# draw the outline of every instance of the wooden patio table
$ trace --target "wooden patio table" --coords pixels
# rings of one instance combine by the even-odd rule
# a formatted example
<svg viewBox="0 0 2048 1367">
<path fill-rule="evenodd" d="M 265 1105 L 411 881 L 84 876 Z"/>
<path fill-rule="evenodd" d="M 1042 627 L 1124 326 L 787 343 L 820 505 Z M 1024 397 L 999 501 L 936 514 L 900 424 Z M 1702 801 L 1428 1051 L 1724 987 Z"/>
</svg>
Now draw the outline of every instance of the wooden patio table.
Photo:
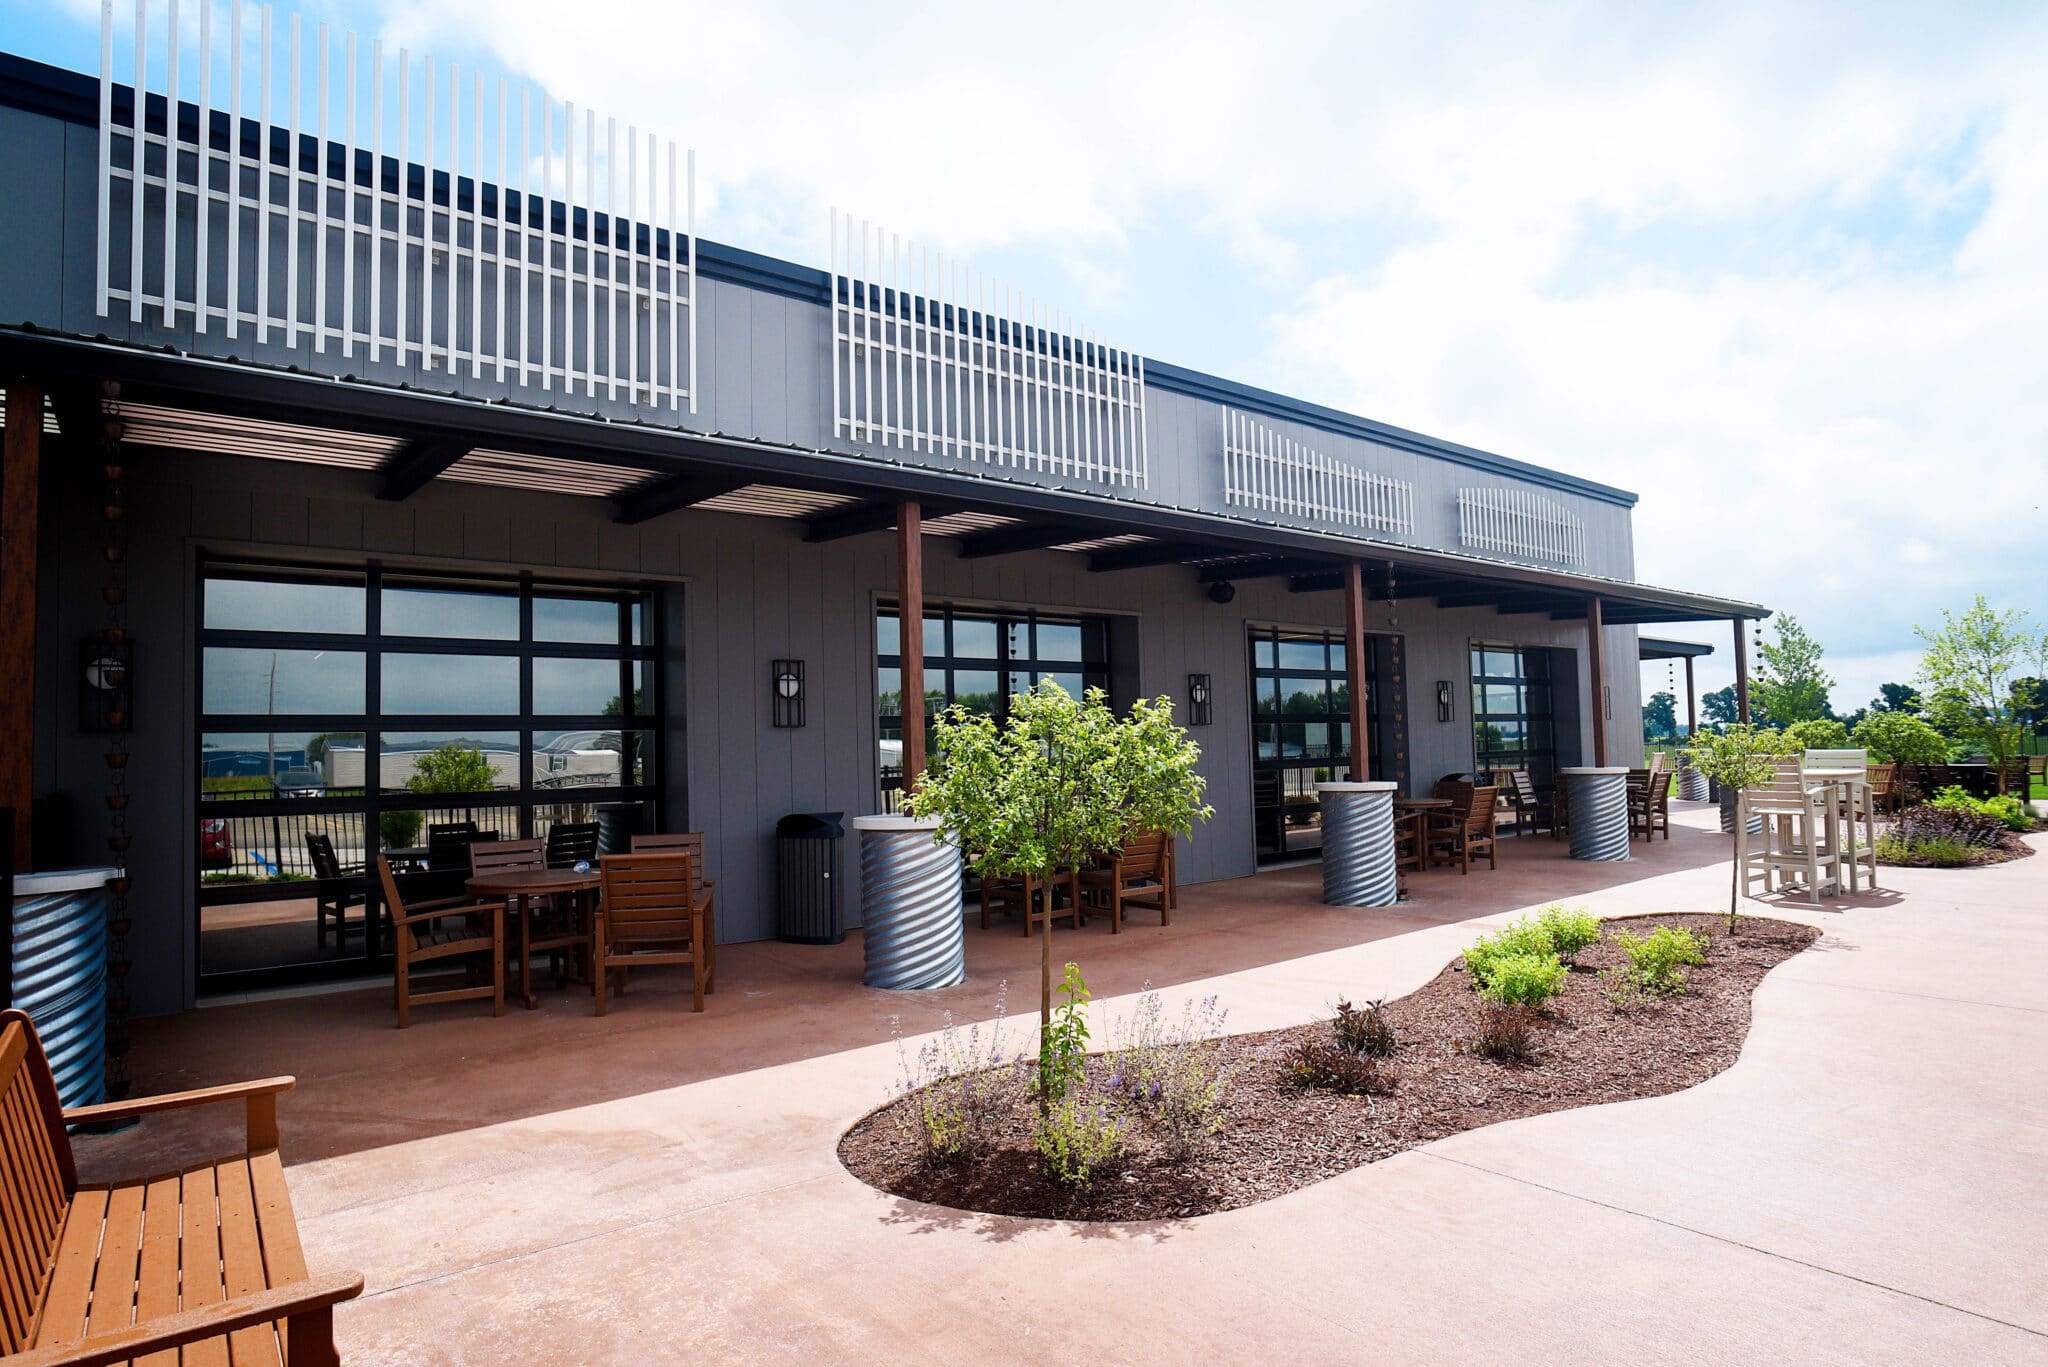
<svg viewBox="0 0 2048 1367">
<path fill-rule="evenodd" d="M 516 901 L 523 910 L 516 918 L 519 926 L 519 991 L 526 1007 L 531 1010 L 537 1006 L 537 998 L 532 989 L 531 976 L 532 902 L 542 899 L 549 900 L 594 891 L 602 884 L 597 869 L 581 871 L 572 868 L 511 870 L 471 877 L 465 882 L 468 893 L 480 899 L 505 899 L 509 909 Z"/>
<path fill-rule="evenodd" d="M 1392 800 L 1397 822 L 1412 822 L 1417 826 L 1416 835 L 1418 842 L 1424 838 L 1429 815 L 1433 812 L 1449 810 L 1454 804 L 1450 799 L 1431 797 L 1397 797 Z M 1427 863 L 1425 859 L 1415 872 L 1427 871 Z"/>
</svg>

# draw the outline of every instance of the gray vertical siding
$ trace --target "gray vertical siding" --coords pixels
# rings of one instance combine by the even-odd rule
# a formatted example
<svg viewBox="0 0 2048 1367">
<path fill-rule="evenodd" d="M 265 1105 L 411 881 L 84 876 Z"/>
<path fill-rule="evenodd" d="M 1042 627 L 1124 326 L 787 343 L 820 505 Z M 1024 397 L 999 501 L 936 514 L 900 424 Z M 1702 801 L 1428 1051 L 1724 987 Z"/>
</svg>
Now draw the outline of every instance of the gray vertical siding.
<svg viewBox="0 0 2048 1367">
<path fill-rule="evenodd" d="M 485 400 L 545 404 L 572 412 L 853 454 L 877 461 L 978 474 L 992 485 L 1062 483 L 1048 477 L 1000 471 L 929 452 L 857 445 L 835 435 L 830 368 L 833 355 L 830 311 L 821 301 L 715 279 L 700 279 L 698 303 L 698 407 L 695 414 L 635 407 L 621 400 L 521 387 L 510 373 L 506 382 L 393 361 L 391 351 L 373 363 L 363 348 L 344 358 L 338 345 L 316 353 L 310 337 L 289 348 L 279 327 L 260 345 L 250 327 L 231 343 L 218 324 L 203 335 L 186 323 L 166 330 L 156 308 L 132 324 L 123 306 L 104 319 L 95 312 L 96 129 L 15 108 L 0 107 L 0 148 L 9 194 L 0 208 L 0 248 L 11 268 L 0 275 L 0 319 L 210 356 L 229 356 L 321 374 L 408 385 Z M 1413 484 L 1416 527 L 1396 541 L 1427 547 L 1458 549 L 1456 497 L 1459 487 L 1532 489 L 1565 506 L 1586 524 L 1587 573 L 1625 579 L 1633 574 L 1629 508 L 1608 501 L 1398 448 L 1309 421 L 1261 417 L 1280 433 L 1337 458 Z M 1117 495 L 1140 504 L 1231 515 L 1223 494 L 1222 405 L 1152 382 L 1146 391 L 1150 487 Z M 125 255 L 128 214 L 113 214 L 116 253 Z M 283 253 L 273 252 L 274 289 L 282 290 Z M 1071 479 L 1063 487 L 1101 495 L 1111 491 Z M 367 272 L 358 272 L 359 306 L 367 306 Z M 245 283 L 253 289 L 253 253 L 244 253 Z M 189 247 L 196 237 L 187 223 L 179 239 Z"/>
<path fill-rule="evenodd" d="M 194 456 L 146 458 L 136 469 L 131 515 L 132 611 L 141 688 L 133 736 L 136 1000 L 143 1013 L 179 1009 L 191 1000 L 194 863 L 196 566 L 202 552 L 542 571 L 669 580 L 666 684 L 672 724 L 665 749 L 671 818 L 707 833 L 727 939 L 745 940 L 773 933 L 771 834 L 775 818 L 795 810 L 869 811 L 875 800 L 874 603 L 894 593 L 894 540 L 886 534 L 808 545 L 794 522 L 687 511 L 631 528 L 612 523 L 602 502 L 438 482 L 402 505 L 375 501 L 365 475 L 286 463 Z M 1185 845 L 1182 869 L 1191 882 L 1252 872 L 1250 705 L 1244 631 L 1253 622 L 1336 628 L 1341 594 L 1289 594 L 1279 580 L 1246 581 L 1232 605 L 1215 605 L 1184 567 L 1090 575 L 1084 556 L 1045 552 L 965 562 L 945 538 L 928 541 L 929 598 L 1122 615 L 1135 624 L 1138 689 L 1183 701 L 1187 673 L 1210 673 L 1215 685 L 1215 723 L 1197 731 L 1216 816 Z M 93 858 L 104 772 L 101 738 L 78 731 L 71 655 L 102 620 L 97 502 L 85 464 L 57 458 L 45 534 L 41 676 L 51 696 L 39 713 L 38 790 L 68 794 L 77 812 L 80 857 Z M 1578 715 L 1592 716 L 1583 675 L 1584 624 L 1403 602 L 1391 629 L 1376 603 L 1370 629 L 1399 631 L 1406 641 L 1412 783 L 1471 766 L 1468 649 L 1474 639 L 1572 647 L 1580 664 Z M 1609 628 L 1616 762 L 1638 756 L 1633 628 Z M 805 659 L 811 684 L 808 726 L 776 731 L 769 716 L 768 661 L 781 655 Z M 1435 721 L 1434 682 L 1451 679 L 1460 699 L 1454 723 Z M 855 886 L 852 848 L 842 874 Z M 1590 754 L 1589 722 L 1578 742 Z"/>
</svg>

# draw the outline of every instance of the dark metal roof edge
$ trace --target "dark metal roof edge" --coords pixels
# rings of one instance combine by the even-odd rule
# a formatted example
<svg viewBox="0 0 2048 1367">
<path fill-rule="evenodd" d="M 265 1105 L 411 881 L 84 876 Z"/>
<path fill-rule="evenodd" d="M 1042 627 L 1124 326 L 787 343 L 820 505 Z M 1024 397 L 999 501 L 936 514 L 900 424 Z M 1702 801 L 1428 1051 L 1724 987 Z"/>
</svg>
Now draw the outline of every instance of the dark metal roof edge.
<svg viewBox="0 0 2048 1367">
<path fill-rule="evenodd" d="M 1712 644 L 1638 635 L 1638 656 L 1645 659 L 1662 658 L 1697 658 L 1711 655 L 1716 651 Z"/>
<path fill-rule="evenodd" d="M 833 451 L 574 413 L 505 401 L 487 402 L 461 394 L 332 377 L 258 363 L 218 359 L 0 324 L 0 369 L 33 374 L 37 357 L 62 356 L 79 372 L 155 388 L 162 399 L 224 400 L 240 406 L 213 409 L 252 417 L 414 437 L 456 433 L 482 445 L 680 474 L 710 461 L 802 487 L 877 490 L 999 510 L 1014 509 L 1259 550 L 1279 547 L 1344 559 L 1374 559 L 1492 582 L 1545 588 L 1671 611 L 1698 612 L 1698 620 L 1769 617 L 1764 606 L 1597 576 L 1570 574 L 1431 548 L 1242 521 L 1207 512 L 1107 500 L 1103 496 L 978 475 L 968 476 Z"/>
<path fill-rule="evenodd" d="M 1387 424 L 1170 363 L 1145 358 L 1147 382 L 1161 389 L 1444 461 L 1631 509 L 1638 501 L 1637 494 L 1605 484 Z M 76 123 L 93 125 L 98 119 L 98 78 L 0 51 L 0 104 L 51 115 Z M 700 237 L 697 244 L 697 268 L 701 277 L 830 307 L 831 291 L 828 272 Z"/>
</svg>

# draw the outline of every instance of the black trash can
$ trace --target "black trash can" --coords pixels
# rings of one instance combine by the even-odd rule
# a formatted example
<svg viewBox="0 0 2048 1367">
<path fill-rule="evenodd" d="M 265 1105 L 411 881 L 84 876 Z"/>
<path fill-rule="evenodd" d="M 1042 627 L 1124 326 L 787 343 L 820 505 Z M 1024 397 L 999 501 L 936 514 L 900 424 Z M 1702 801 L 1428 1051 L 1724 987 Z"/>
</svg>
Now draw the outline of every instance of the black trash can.
<svg viewBox="0 0 2048 1367">
<path fill-rule="evenodd" d="M 836 944 L 844 941 L 838 876 L 843 812 L 789 814 L 779 820 L 776 828 L 778 900 L 777 938 L 784 942 L 808 944 Z"/>
<path fill-rule="evenodd" d="M 594 814 L 599 828 L 598 855 L 629 853 L 632 836 L 646 833 L 646 803 L 614 803 L 597 805 Z"/>
</svg>

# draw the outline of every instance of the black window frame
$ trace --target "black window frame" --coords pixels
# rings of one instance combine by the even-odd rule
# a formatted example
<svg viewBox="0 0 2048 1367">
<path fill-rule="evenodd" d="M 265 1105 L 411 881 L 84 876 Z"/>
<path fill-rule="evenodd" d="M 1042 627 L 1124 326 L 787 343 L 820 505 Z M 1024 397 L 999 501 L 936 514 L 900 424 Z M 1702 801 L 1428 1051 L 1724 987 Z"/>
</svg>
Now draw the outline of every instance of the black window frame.
<svg viewBox="0 0 2048 1367">
<path fill-rule="evenodd" d="M 940 603 L 927 605 L 924 618 L 926 721 L 958 700 L 954 682 L 958 671 L 997 674 L 994 715 L 999 725 L 1007 719 L 1009 698 L 1031 684 L 1033 675 L 1080 674 L 1085 688 L 1111 689 L 1111 619 L 1098 615 Z M 876 605 L 870 638 L 875 644 L 877 703 L 877 783 L 882 812 L 896 812 L 902 796 L 900 767 L 892 769 L 880 763 L 880 742 L 901 738 L 901 640 L 898 604 L 885 600 Z M 997 653 L 993 658 L 956 655 L 956 624 L 961 619 L 993 621 L 997 627 Z M 1039 625 L 1080 626 L 1083 658 L 1079 661 L 1049 660 L 1039 656 Z M 898 650 L 887 653 L 880 648 L 881 623 L 890 617 L 898 620 Z M 881 686 L 882 670 L 896 669 L 898 711 L 886 712 L 886 691 Z M 1018 629 L 1025 630 L 1023 650 L 1018 650 Z"/>
<path fill-rule="evenodd" d="M 536 829 L 536 810 L 571 804 L 644 804 L 659 827 L 670 782 L 661 669 L 664 584 L 642 580 L 595 582 L 529 572 L 449 571 L 376 561 L 341 565 L 202 555 L 196 571 L 192 784 L 197 810 L 191 935 L 196 986 L 202 994 L 375 974 L 390 964 L 386 934 L 364 935 L 360 947 L 322 959 L 208 973 L 203 955 L 203 917 L 207 907 L 281 900 L 273 882 L 208 886 L 199 830 L 207 821 L 361 814 L 364 872 L 339 879 L 295 883 L 311 896 L 340 892 L 363 892 L 370 922 L 382 926 L 381 893 L 373 870 L 383 849 L 382 818 L 388 812 L 503 814 L 516 824 L 504 837 L 530 838 Z M 211 647 L 361 652 L 365 656 L 362 713 L 208 713 L 205 709 L 206 651 Z M 341 732 L 362 737 L 364 785 L 354 796 L 285 797 L 272 795 L 224 800 L 205 791 L 206 739 L 211 734 Z M 384 735 L 420 732 L 485 733 L 514 732 L 519 757 L 517 786 L 463 794 L 418 795 L 382 789 L 380 760 Z M 388 713 L 383 709 L 382 674 L 386 655 L 443 653 L 519 660 L 518 711 L 511 713 Z M 362 586 L 364 629 L 336 633 L 207 627 L 205 617 L 208 582 L 231 578 L 276 582 L 342 582 Z M 385 635 L 382 629 L 382 593 L 386 587 L 470 588 L 517 595 L 517 639 Z M 536 734 L 584 730 L 645 735 L 638 782 L 560 787 L 535 782 Z M 618 659 L 620 714 L 534 712 L 534 660 L 542 658 Z M 616 603 L 619 628 L 615 642 L 534 640 L 534 598 L 586 598 Z M 633 641 L 636 605 L 639 640 Z"/>
<path fill-rule="evenodd" d="M 1559 738 L 1557 716 L 1558 663 L 1553 648 L 1505 642 L 1473 640 L 1468 651 L 1472 752 L 1475 773 L 1496 769 L 1527 769 L 1534 787 L 1548 788 L 1555 784 Z M 1521 728 L 1521 745 L 1488 747 L 1482 743 L 1483 727 L 1516 722 Z M 1515 709 L 1503 712 L 1491 706 L 1489 689 L 1511 688 L 1517 692 Z M 1516 668 L 1509 674 L 1494 673 L 1485 662 L 1488 654 L 1513 656 Z M 1533 744 L 1532 737 L 1538 723 L 1548 729 L 1548 744 Z M 1540 695 L 1548 704 L 1539 709 L 1532 700 Z"/>
</svg>

